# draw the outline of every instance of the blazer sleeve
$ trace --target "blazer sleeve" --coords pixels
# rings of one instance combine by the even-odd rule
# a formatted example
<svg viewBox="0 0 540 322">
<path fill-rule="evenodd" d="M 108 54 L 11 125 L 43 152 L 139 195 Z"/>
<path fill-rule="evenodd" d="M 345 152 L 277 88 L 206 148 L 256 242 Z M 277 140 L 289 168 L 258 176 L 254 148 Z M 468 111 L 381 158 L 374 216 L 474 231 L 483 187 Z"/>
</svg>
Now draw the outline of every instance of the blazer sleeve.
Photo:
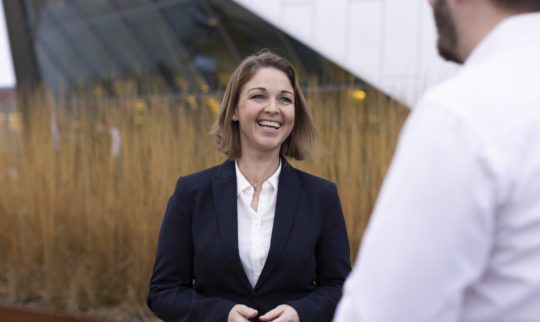
<svg viewBox="0 0 540 322">
<path fill-rule="evenodd" d="M 192 215 L 189 205 L 189 197 L 187 191 L 187 186 L 185 178 L 180 178 L 177 183 L 175 191 L 168 203 L 160 231 L 155 262 L 150 282 L 147 305 L 158 317 L 165 321 L 181 321 L 222 322 L 227 320 L 228 314 L 236 303 L 220 298 L 211 298 L 199 295 L 193 287 L 193 251 L 192 228 Z"/>
<path fill-rule="evenodd" d="M 325 219 L 322 233 L 319 239 L 316 247 L 317 273 L 317 287 L 308 295 L 300 299 L 288 302 L 298 313 L 301 322 L 327 322 L 332 320 L 335 309 L 342 295 L 342 287 L 346 278 L 351 271 L 349 245 L 345 222 L 337 191 L 336 185 L 332 183 L 330 191 L 326 195 L 325 211 L 324 215 Z"/>
</svg>

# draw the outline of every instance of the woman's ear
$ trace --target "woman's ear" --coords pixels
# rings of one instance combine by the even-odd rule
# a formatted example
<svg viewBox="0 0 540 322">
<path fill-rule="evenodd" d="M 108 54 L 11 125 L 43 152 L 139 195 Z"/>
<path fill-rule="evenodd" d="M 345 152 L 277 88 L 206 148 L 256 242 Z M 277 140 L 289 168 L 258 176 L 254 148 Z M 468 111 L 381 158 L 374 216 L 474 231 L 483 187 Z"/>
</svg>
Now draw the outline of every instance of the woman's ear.
<svg viewBox="0 0 540 322">
<path fill-rule="evenodd" d="M 233 110 L 233 112 L 231 116 L 231 120 L 234 121 L 238 121 L 239 117 L 238 119 L 237 109 L 239 108 L 235 107 Z"/>
</svg>

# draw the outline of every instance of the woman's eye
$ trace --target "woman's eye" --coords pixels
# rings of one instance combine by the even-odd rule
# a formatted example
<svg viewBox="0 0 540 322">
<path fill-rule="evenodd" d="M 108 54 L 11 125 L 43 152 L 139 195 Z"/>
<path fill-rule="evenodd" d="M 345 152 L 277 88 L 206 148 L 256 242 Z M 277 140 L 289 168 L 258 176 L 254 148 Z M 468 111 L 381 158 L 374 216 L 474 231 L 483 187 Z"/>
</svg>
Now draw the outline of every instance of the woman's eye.
<svg viewBox="0 0 540 322">
<path fill-rule="evenodd" d="M 258 94 L 256 95 L 254 95 L 250 98 L 256 100 L 260 100 L 264 99 L 264 95 Z"/>
<path fill-rule="evenodd" d="M 290 104 L 292 103 L 292 99 L 291 99 L 287 97 L 283 97 L 279 100 L 283 103 L 286 104 Z"/>
</svg>

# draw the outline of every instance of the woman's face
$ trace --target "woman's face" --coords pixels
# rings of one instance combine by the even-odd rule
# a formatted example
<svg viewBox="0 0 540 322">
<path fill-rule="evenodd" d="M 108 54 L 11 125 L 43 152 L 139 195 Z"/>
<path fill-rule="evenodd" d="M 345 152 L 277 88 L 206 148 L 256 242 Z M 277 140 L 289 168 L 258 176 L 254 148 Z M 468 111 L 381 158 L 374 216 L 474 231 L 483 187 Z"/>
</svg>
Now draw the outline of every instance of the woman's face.
<svg viewBox="0 0 540 322">
<path fill-rule="evenodd" d="M 242 87 L 235 113 L 239 123 L 241 148 L 243 153 L 279 153 L 281 145 L 287 138 L 293 129 L 295 117 L 294 89 L 286 74 L 278 69 L 268 67 L 264 67 L 256 71 L 252 78 Z"/>
</svg>

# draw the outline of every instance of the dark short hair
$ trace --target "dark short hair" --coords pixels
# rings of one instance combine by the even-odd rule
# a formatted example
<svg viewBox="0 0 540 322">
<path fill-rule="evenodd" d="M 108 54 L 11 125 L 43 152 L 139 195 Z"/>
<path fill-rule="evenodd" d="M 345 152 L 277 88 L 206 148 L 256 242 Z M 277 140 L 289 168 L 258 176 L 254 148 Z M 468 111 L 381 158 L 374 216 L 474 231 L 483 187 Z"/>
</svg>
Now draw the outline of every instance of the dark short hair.
<svg viewBox="0 0 540 322">
<path fill-rule="evenodd" d="M 540 0 L 491 0 L 493 4 L 502 9 L 507 10 L 513 12 L 522 13 L 529 12 L 540 11 Z"/>
<path fill-rule="evenodd" d="M 242 88 L 253 76 L 260 69 L 266 67 L 274 68 L 285 73 L 294 89 L 295 119 L 292 131 L 281 146 L 280 155 L 300 160 L 308 158 L 319 145 L 317 132 L 307 109 L 307 105 L 297 80 L 295 69 L 286 59 L 265 49 L 244 59 L 232 74 L 225 91 L 218 116 L 211 129 L 210 133 L 215 135 L 217 143 L 217 149 L 226 155 L 230 159 L 235 159 L 241 156 L 240 133 L 238 122 L 232 122 L 232 116 L 237 106 Z"/>
</svg>

